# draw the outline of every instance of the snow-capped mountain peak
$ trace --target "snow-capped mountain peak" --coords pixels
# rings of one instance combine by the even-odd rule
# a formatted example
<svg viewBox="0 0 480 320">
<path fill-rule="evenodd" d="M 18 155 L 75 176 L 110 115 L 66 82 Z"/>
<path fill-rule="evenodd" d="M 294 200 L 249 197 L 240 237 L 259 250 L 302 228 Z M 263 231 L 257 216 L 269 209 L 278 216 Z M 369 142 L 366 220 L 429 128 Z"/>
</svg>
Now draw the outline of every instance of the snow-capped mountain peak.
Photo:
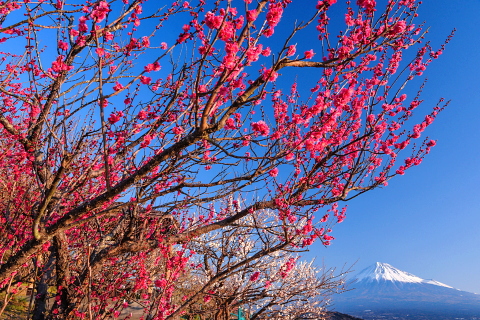
<svg viewBox="0 0 480 320">
<path fill-rule="evenodd" d="M 440 282 L 434 280 L 428 279 L 430 280 L 423 279 L 414 275 L 400 270 L 394 267 L 387 263 L 376 262 L 375 264 L 371 266 L 366 268 L 359 273 L 355 277 L 357 281 L 367 281 L 365 282 L 376 281 L 378 282 L 383 281 L 387 281 L 407 283 L 422 283 L 429 284 L 451 288 L 453 288 Z"/>
<path fill-rule="evenodd" d="M 348 291 L 339 295 L 334 300 L 335 307 L 338 311 L 369 319 L 373 316 L 386 319 L 403 318 L 407 314 L 413 319 L 467 319 L 480 318 L 480 295 L 458 290 L 434 280 L 427 280 L 397 269 L 386 263 L 377 263 L 361 271 L 357 276 L 353 278 Z"/>
<path fill-rule="evenodd" d="M 366 268 L 356 275 L 357 281 L 365 280 L 370 281 L 376 280 L 377 281 L 394 281 L 416 283 L 421 283 L 425 280 L 416 276 L 400 270 L 394 267 L 387 263 L 376 262 L 375 264 L 371 266 Z"/>
</svg>

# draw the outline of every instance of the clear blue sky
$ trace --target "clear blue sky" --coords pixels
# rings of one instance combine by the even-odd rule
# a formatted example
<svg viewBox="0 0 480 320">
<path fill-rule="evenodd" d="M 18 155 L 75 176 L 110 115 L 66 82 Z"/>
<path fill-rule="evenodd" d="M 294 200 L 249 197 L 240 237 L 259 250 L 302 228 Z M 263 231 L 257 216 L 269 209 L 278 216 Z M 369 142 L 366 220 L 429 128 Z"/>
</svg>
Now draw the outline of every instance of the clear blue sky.
<svg viewBox="0 0 480 320">
<path fill-rule="evenodd" d="M 331 267 L 349 266 L 357 262 L 353 269 L 358 271 L 377 261 L 388 263 L 403 270 L 424 278 L 432 278 L 462 290 L 480 293 L 480 100 L 480 0 L 453 1 L 449 0 L 426 0 L 420 7 L 418 22 L 425 21 L 425 25 L 430 27 L 428 37 L 434 47 L 440 46 L 454 27 L 458 31 L 441 57 L 433 62 L 424 74 L 429 79 L 422 96 L 425 101 L 422 110 L 427 113 L 441 97 L 452 100 L 450 105 L 427 130 L 426 134 L 438 141 L 436 146 L 420 166 L 407 171 L 406 175 L 391 180 L 388 187 L 369 192 L 348 203 L 347 219 L 341 224 L 335 226 L 332 234 L 336 238 L 328 249 L 316 243 L 309 253 L 304 254 L 305 258 L 317 257 L 317 261 Z M 302 1 L 315 3 L 315 0 L 298 0 L 292 4 L 295 13 L 306 13 Z M 339 10 L 339 17 L 331 16 L 332 24 L 336 18 L 343 22 L 344 11 Z M 342 8 L 345 1 L 339 0 L 335 6 Z M 416 94 L 416 88 L 411 86 L 409 93 Z M 299 38 L 299 47 L 311 44 L 302 44 Z"/>
<path fill-rule="evenodd" d="M 480 62 L 480 1 L 476 0 L 427 0 L 421 5 L 417 23 L 425 22 L 430 31 L 427 37 L 435 48 L 439 47 L 455 27 L 458 31 L 441 57 L 433 62 L 423 75 L 429 79 L 422 96 L 425 101 L 420 112 L 428 113 L 441 96 L 452 101 L 450 105 L 424 133 L 439 142 L 420 166 L 407 171 L 406 175 L 391 180 L 388 187 L 369 192 L 348 203 L 347 219 L 341 224 L 335 226 L 332 234 L 336 238 L 328 249 L 316 243 L 304 258 L 317 257 L 317 261 L 331 267 L 349 266 L 357 262 L 353 268 L 358 271 L 377 261 L 388 263 L 403 270 L 424 278 L 432 278 L 462 290 L 480 293 L 480 168 Z M 273 48 L 278 35 L 282 40 L 298 16 L 308 17 L 311 13 L 304 4 L 315 4 L 317 0 L 297 0 L 292 3 L 282 19 L 281 26 L 270 40 Z M 332 9 L 338 15 L 330 15 L 332 25 L 339 21 L 343 24 L 345 0 L 339 0 Z M 310 42 L 304 43 L 298 38 L 298 52 L 314 48 L 316 44 Z M 162 35 L 162 41 L 172 42 L 177 33 Z M 411 96 L 416 93 L 418 86 L 409 86 L 407 93 Z M 286 75 L 288 84 L 293 80 Z M 377 0 L 379 5 L 387 0 Z M 313 82 L 319 78 L 312 76 Z"/>
<path fill-rule="evenodd" d="M 453 101 L 426 132 L 430 137 L 438 140 L 438 144 L 419 167 L 409 170 L 406 174 L 390 181 L 389 187 L 372 191 L 350 202 L 346 220 L 334 228 L 335 241 L 327 249 L 317 244 L 306 257 L 317 256 L 317 261 L 324 262 L 327 266 L 340 268 L 345 264 L 350 265 L 358 261 L 354 268 L 356 272 L 377 261 L 386 262 L 398 268 L 424 278 L 432 278 L 462 290 L 480 293 L 480 93 L 480 1 L 474 0 L 456 1 L 438 0 L 424 2 L 420 9 L 418 22 L 425 21 L 430 28 L 428 37 L 434 45 L 440 45 L 454 27 L 457 33 L 442 56 L 431 64 L 424 75 L 429 79 L 423 95 L 425 101 L 424 108 L 432 106 L 440 96 Z"/>
</svg>

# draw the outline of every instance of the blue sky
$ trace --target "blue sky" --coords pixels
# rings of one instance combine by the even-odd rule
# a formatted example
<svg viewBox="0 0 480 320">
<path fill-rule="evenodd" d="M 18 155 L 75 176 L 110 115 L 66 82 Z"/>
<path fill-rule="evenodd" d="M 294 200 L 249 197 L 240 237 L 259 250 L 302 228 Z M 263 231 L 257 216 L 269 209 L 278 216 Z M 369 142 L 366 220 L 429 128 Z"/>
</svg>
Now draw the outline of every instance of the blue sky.
<svg viewBox="0 0 480 320">
<path fill-rule="evenodd" d="M 335 226 L 332 235 L 337 237 L 327 249 L 317 243 L 304 257 L 308 259 L 316 257 L 319 264 L 324 263 L 329 267 L 352 266 L 356 272 L 377 261 L 388 263 L 403 270 L 424 278 L 432 278 L 462 290 L 480 293 L 480 171 L 477 167 L 480 163 L 480 55 L 480 0 L 453 1 L 441 0 L 428 1 L 420 6 L 418 22 L 424 21 L 430 29 L 427 39 L 431 40 L 434 47 L 440 47 L 453 28 L 458 30 L 441 57 L 433 62 L 423 75 L 429 79 L 422 96 L 425 101 L 422 110 L 426 114 L 441 97 L 452 101 L 450 105 L 427 130 L 426 134 L 438 142 L 421 166 L 408 170 L 406 174 L 390 181 L 388 187 L 369 192 L 348 203 L 347 219 L 341 224 Z M 314 0 L 298 0 L 291 5 L 296 13 L 306 11 L 301 2 Z M 331 16 L 332 24 L 336 18 L 343 22 L 344 11 L 338 10 L 339 16 Z M 407 90 L 414 95 L 417 89 L 414 85 Z M 299 40 L 299 47 L 311 45 Z M 294 21 L 285 16 L 286 25 Z M 343 7 L 342 0 L 334 6 Z"/>
<path fill-rule="evenodd" d="M 428 113 L 441 97 L 452 101 L 450 105 L 427 130 L 426 134 L 438 142 L 421 166 L 408 170 L 406 174 L 390 181 L 388 188 L 372 190 L 348 203 L 347 219 L 341 224 L 335 226 L 332 235 L 337 237 L 328 248 L 315 244 L 309 253 L 303 254 L 306 259 L 316 257 L 319 264 L 324 263 L 329 267 L 351 266 L 358 271 L 377 261 L 388 263 L 403 270 L 424 278 L 432 278 L 463 290 L 480 293 L 480 171 L 477 167 L 480 162 L 480 65 L 478 61 L 480 57 L 480 0 L 451 1 L 443 0 L 430 0 L 421 5 L 417 22 L 424 22 L 430 29 L 427 39 L 432 41 L 433 48 L 438 48 L 454 28 L 458 30 L 441 57 L 433 62 L 423 75 L 429 79 L 421 97 L 425 100 L 421 112 Z M 330 16 L 334 25 L 336 20 L 343 22 L 345 1 L 338 0 Z M 297 0 L 292 3 L 291 12 L 304 16 L 309 14 L 302 2 L 317 3 L 313 0 Z M 286 14 L 281 20 L 286 32 L 293 26 L 294 18 Z M 305 43 L 299 38 L 298 53 L 313 48 L 314 44 L 309 42 Z M 408 88 L 407 92 L 411 97 L 416 93 L 418 86 L 413 85 Z M 282 30 L 278 29 L 275 34 L 284 40 Z M 386 0 L 378 0 L 380 4 Z"/>
<path fill-rule="evenodd" d="M 336 238 L 328 248 L 315 244 L 309 253 L 303 254 L 306 259 L 316 258 L 319 264 L 324 263 L 328 267 L 352 266 L 356 272 L 377 261 L 388 263 L 398 268 L 424 278 L 432 278 L 462 290 L 480 293 L 480 171 L 477 167 L 480 163 L 480 65 L 478 61 L 480 57 L 480 0 L 453 1 L 441 0 L 428 0 L 420 6 L 417 24 L 424 22 L 429 31 L 426 40 L 430 40 L 434 49 L 438 48 L 455 27 L 457 32 L 443 54 L 431 64 L 420 80 L 429 78 L 421 96 L 425 101 L 418 113 L 425 115 L 442 97 L 451 102 L 424 134 L 438 141 L 437 145 L 420 166 L 408 170 L 406 174 L 390 181 L 388 187 L 374 190 L 348 202 L 347 220 L 335 227 L 332 234 Z M 313 0 L 298 0 L 293 2 L 282 18 L 281 25 L 268 44 L 273 48 L 283 44 L 284 37 L 291 29 L 296 18 L 302 19 L 311 14 L 302 3 L 317 3 Z M 344 23 L 345 0 L 339 0 L 332 8 L 330 15 L 332 26 Z M 314 48 L 316 52 L 321 52 L 314 42 L 303 41 L 301 37 L 292 42 L 298 42 L 298 52 Z M 408 87 L 406 91 L 410 98 L 415 95 L 422 81 L 418 81 Z M 297 78 L 299 82 L 319 79 L 312 71 L 311 79 Z M 284 69 L 285 84 L 290 84 L 292 80 Z M 377 0 L 380 9 L 387 0 Z M 274 39 L 282 39 L 281 44 Z M 337 34 L 332 32 L 332 39 Z"/>
<path fill-rule="evenodd" d="M 418 22 L 425 21 L 430 28 L 427 38 L 434 45 L 440 45 L 454 27 L 458 30 L 442 56 L 431 64 L 424 74 L 429 80 L 422 96 L 425 101 L 423 108 L 432 107 L 441 96 L 451 101 L 449 106 L 425 132 L 438 143 L 421 165 L 410 170 L 404 175 L 391 180 L 388 187 L 374 190 L 348 203 L 347 220 L 335 227 L 332 234 L 336 239 L 329 248 L 317 244 L 306 257 L 316 256 L 319 263 L 324 262 L 326 266 L 339 268 L 357 262 L 353 268 L 357 272 L 376 261 L 388 263 L 398 268 L 424 278 L 432 278 L 462 290 L 480 293 L 480 171 L 478 167 L 480 163 L 480 57 L 480 1 L 453 1 L 439 0 L 424 2 L 420 8 Z"/>
<path fill-rule="evenodd" d="M 463 290 L 480 293 L 480 171 L 477 167 L 480 162 L 480 65 L 478 61 L 480 57 L 480 0 L 451 1 L 443 0 L 427 0 L 420 7 L 417 23 L 425 22 L 425 26 L 431 27 L 426 40 L 431 40 L 433 48 L 438 48 L 454 28 L 458 30 L 441 57 L 433 62 L 423 75 L 429 79 L 422 96 L 425 101 L 419 113 L 427 114 L 441 97 L 452 101 L 448 107 L 427 130 L 425 134 L 437 140 L 437 145 L 420 166 L 408 170 L 406 174 L 390 181 L 388 187 L 374 190 L 348 202 L 347 220 L 335 227 L 332 234 L 336 238 L 328 249 L 316 243 L 304 258 L 316 257 L 319 264 L 323 262 L 329 267 L 352 266 L 356 272 L 377 261 L 388 263 L 403 270 L 424 278 L 432 278 Z M 292 3 L 281 22 L 282 26 L 270 40 L 273 47 L 277 35 L 282 41 L 298 16 L 306 17 L 310 14 L 303 3 L 315 4 L 316 0 L 297 0 Z M 345 0 L 338 0 L 331 12 L 332 26 L 338 21 L 343 24 Z M 298 40 L 298 52 L 314 48 L 316 52 L 320 52 L 313 42 L 302 42 L 301 36 Z M 406 89 L 410 97 L 416 94 L 420 81 Z M 171 43 L 178 33 L 162 35 L 162 40 Z M 313 82 L 319 78 L 312 75 Z M 387 0 L 376 0 L 384 4 Z M 286 76 L 288 82 L 293 79 Z"/>
</svg>

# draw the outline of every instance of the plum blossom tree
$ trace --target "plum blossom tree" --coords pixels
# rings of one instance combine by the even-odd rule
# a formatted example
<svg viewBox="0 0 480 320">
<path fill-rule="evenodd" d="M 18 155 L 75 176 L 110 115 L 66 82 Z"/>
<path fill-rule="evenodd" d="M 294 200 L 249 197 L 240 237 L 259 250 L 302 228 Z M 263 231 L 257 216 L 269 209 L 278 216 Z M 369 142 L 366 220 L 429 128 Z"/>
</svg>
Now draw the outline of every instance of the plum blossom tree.
<svg viewBox="0 0 480 320">
<path fill-rule="evenodd" d="M 420 163 L 436 141 L 422 138 L 422 133 L 444 107 L 440 101 L 424 118 L 413 118 L 413 112 L 423 103 L 419 95 L 409 98 L 402 91 L 407 82 L 421 75 L 429 63 L 443 52 L 423 42 L 424 32 L 414 24 L 418 0 L 348 2 L 341 32 L 332 36 L 331 11 L 337 0 L 328 0 L 300 5 L 312 7 L 301 23 L 282 23 L 300 3 L 292 0 L 262 0 L 174 1 L 164 6 L 155 1 L 139 0 L 82 1 L 7 0 L 0 3 L 1 34 L 0 80 L 0 193 L 0 288 L 8 296 L 23 288 L 22 283 L 33 282 L 30 313 L 33 319 L 105 319 L 118 317 L 130 298 L 136 296 L 155 319 L 168 319 L 180 315 L 185 304 L 173 300 L 177 282 L 196 254 L 189 249 L 189 242 L 213 232 L 222 233 L 245 219 L 253 219 L 264 210 L 271 210 L 278 218 L 265 221 L 264 228 L 282 229 L 261 254 L 267 255 L 280 250 L 306 249 L 316 240 L 328 245 L 333 238 L 330 226 L 345 219 L 345 209 L 338 204 L 388 183 L 391 178 Z M 247 203 L 235 211 L 223 203 L 240 195 Z M 316 78 L 297 83 L 291 72 L 298 74 Z M 414 49 L 413 58 L 400 65 L 407 49 Z M 153 294 L 151 287 L 162 288 Z"/>
<path fill-rule="evenodd" d="M 319 316 L 327 309 L 331 296 L 344 290 L 346 272 L 337 272 L 333 269 L 326 270 L 315 266 L 314 262 L 299 261 L 299 256 L 291 251 L 280 250 L 284 242 L 277 236 L 290 229 L 289 238 L 299 242 L 306 235 L 293 231 L 307 224 L 305 220 L 286 228 L 275 212 L 270 210 L 263 210 L 252 216 L 244 217 L 233 226 L 209 234 L 203 235 L 192 241 L 191 247 L 197 254 L 191 261 L 190 271 L 184 281 L 178 285 L 187 293 L 182 300 L 186 316 L 202 316 L 202 319 L 230 319 L 230 315 L 240 307 L 247 314 L 249 319 L 296 319 L 305 313 L 313 313 Z"/>
</svg>

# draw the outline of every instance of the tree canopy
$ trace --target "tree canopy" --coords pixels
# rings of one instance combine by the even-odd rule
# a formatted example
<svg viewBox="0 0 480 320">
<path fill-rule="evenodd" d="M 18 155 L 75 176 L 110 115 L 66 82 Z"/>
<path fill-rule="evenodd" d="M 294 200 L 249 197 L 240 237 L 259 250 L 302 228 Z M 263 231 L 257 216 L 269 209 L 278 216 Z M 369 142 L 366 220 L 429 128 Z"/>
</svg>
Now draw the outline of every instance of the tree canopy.
<svg viewBox="0 0 480 320">
<path fill-rule="evenodd" d="M 391 178 L 420 163 L 436 142 L 421 135 L 444 107 L 443 101 L 415 115 L 422 102 L 420 94 L 409 97 L 401 90 L 443 52 L 444 45 L 435 50 L 424 39 L 425 32 L 414 21 L 419 1 L 412 0 L 348 2 L 343 15 L 333 14 L 337 0 L 310 2 L 286 0 L 149 1 L 143 0 L 79 1 L 5 1 L 0 2 L 1 33 L 0 72 L 0 225 L 0 285 L 7 299 L 30 281 L 34 284 L 31 313 L 34 319 L 107 318 L 118 317 L 125 306 L 123 299 L 135 297 L 141 300 L 150 319 L 167 319 L 179 316 L 202 297 L 215 294 L 215 283 L 176 301 L 180 278 L 190 269 L 198 254 L 193 248 L 196 240 L 215 234 L 226 235 L 235 227 L 259 231 L 252 237 L 262 245 L 226 268 L 232 272 L 277 252 L 306 250 L 315 240 L 330 245 L 333 224 L 344 221 L 346 214 L 342 203 L 378 187 L 386 186 Z M 270 218 L 256 222 L 267 211 Z"/>
</svg>

